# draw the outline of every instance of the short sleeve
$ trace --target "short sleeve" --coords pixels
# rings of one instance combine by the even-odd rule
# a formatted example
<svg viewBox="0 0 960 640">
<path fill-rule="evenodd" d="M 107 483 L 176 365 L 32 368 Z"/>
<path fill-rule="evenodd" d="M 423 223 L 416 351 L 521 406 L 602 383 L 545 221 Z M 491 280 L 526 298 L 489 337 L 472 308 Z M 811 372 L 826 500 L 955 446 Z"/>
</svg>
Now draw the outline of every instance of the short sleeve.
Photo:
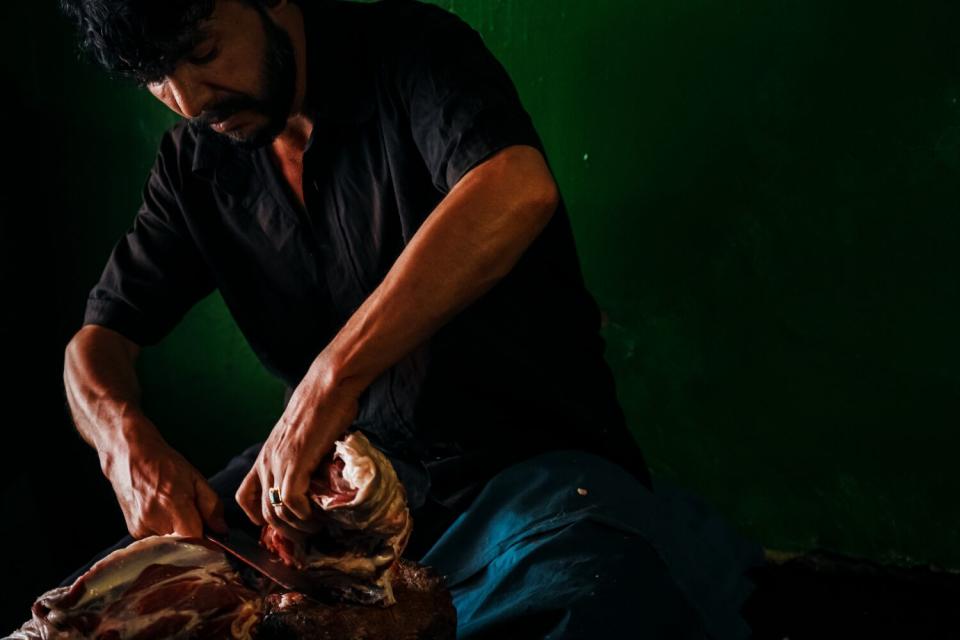
<svg viewBox="0 0 960 640">
<path fill-rule="evenodd" d="M 411 51 L 400 55 L 400 89 L 409 113 L 413 137 L 437 188 L 445 194 L 473 167 L 505 147 L 519 144 L 532 146 L 543 152 L 543 147 L 529 115 L 522 105 L 516 88 L 505 69 L 489 50 L 478 32 L 456 15 L 436 9 Z"/>
<path fill-rule="evenodd" d="M 142 203 L 132 225 L 114 246 L 99 280 L 88 294 L 83 323 L 101 325 L 115 330 L 141 346 L 154 345 L 164 338 L 195 303 L 210 294 L 216 288 L 211 272 L 188 230 L 179 193 L 180 175 L 176 168 L 176 150 L 168 132 L 165 136 L 142 193 Z"/>
</svg>

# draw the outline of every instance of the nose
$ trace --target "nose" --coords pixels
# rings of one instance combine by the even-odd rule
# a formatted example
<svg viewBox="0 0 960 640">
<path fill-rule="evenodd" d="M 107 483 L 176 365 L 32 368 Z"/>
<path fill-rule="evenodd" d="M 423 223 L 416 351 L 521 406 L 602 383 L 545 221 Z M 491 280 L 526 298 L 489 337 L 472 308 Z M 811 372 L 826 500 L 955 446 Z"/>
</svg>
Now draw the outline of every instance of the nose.
<svg viewBox="0 0 960 640">
<path fill-rule="evenodd" d="M 205 83 L 192 72 L 189 65 L 181 65 L 165 78 L 163 90 L 163 99 L 173 109 L 187 118 L 195 118 L 199 116 L 206 106 L 210 104 L 212 97 L 212 93 Z"/>
</svg>

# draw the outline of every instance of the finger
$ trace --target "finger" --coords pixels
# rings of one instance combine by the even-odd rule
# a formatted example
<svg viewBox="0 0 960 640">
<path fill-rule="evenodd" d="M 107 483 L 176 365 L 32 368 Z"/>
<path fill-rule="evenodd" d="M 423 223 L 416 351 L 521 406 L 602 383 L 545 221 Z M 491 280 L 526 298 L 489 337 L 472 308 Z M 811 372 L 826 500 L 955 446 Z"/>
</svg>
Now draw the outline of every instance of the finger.
<svg viewBox="0 0 960 640">
<path fill-rule="evenodd" d="M 297 531 L 307 527 L 306 523 L 302 523 L 285 508 L 285 504 L 273 505 L 269 500 L 269 490 L 265 492 L 262 502 L 262 514 L 265 520 L 272 526 L 283 533 L 288 537 L 294 537 Z M 273 481 L 273 478 L 269 471 L 265 471 L 265 476 L 267 479 L 263 482 L 263 486 L 268 487 L 276 486 Z"/>
<path fill-rule="evenodd" d="M 312 508 L 307 496 L 310 483 L 310 478 L 308 474 L 302 472 L 302 467 L 295 465 L 291 465 L 281 484 L 281 493 L 283 500 L 283 504 L 291 515 L 302 523 L 312 519 Z"/>
<path fill-rule="evenodd" d="M 194 504 L 189 506 L 177 512 L 173 516 L 173 531 L 174 535 L 186 537 L 202 537 L 202 519 Z"/>
<path fill-rule="evenodd" d="M 282 506 L 275 506 L 267 504 L 263 508 L 264 518 L 268 521 L 270 525 L 282 531 L 289 529 L 289 525 L 280 516 L 278 512 L 282 510 Z"/>
<path fill-rule="evenodd" d="M 306 532 L 315 532 L 318 528 L 316 522 L 310 519 L 304 520 L 296 516 L 289 508 L 284 497 L 284 503 L 280 505 L 271 505 L 274 514 L 277 520 L 283 523 L 286 528 Z"/>
<path fill-rule="evenodd" d="M 223 513 L 223 505 L 220 498 L 203 477 L 197 474 L 195 484 L 196 501 L 199 513 L 205 525 L 216 532 L 223 533 L 227 533 L 227 527 Z"/>
<path fill-rule="evenodd" d="M 265 466 L 260 472 L 260 479 L 263 490 L 261 495 L 260 504 L 261 515 L 264 521 L 277 528 L 282 530 L 286 526 L 278 516 L 275 508 L 271 503 L 269 497 L 269 490 L 272 486 L 272 476 Z"/>
<path fill-rule="evenodd" d="M 150 535 L 153 533 L 146 527 L 138 523 L 136 524 L 128 525 L 128 531 L 131 537 L 137 540 L 141 539 Z"/>
<path fill-rule="evenodd" d="M 248 473 L 235 494 L 235 498 L 238 504 L 250 520 L 257 525 L 262 526 L 266 523 L 261 514 L 261 497 L 262 489 L 259 476 L 255 465 Z"/>
<path fill-rule="evenodd" d="M 318 528 L 312 523 L 302 523 L 294 516 L 290 515 L 289 511 L 284 509 L 283 505 L 272 506 L 274 515 L 270 524 L 272 528 L 280 533 L 285 537 L 291 540 L 298 540 L 303 539 L 304 532 L 309 533 L 315 532 Z"/>
<path fill-rule="evenodd" d="M 286 525 L 285 528 L 300 531 L 307 531 L 310 527 L 306 522 L 309 517 L 309 505 L 307 505 L 307 518 L 302 518 L 301 514 L 304 510 L 302 504 L 299 508 L 300 513 L 293 510 L 291 501 L 296 501 L 297 496 L 287 488 L 294 485 L 286 479 L 282 480 L 284 471 L 294 465 L 286 464 L 279 468 L 275 457 L 273 467 L 265 471 L 270 479 L 270 483 L 265 483 L 265 487 L 276 487 L 280 493 L 282 504 L 274 505 L 269 500 L 269 490 L 265 502 L 271 514 Z"/>
</svg>

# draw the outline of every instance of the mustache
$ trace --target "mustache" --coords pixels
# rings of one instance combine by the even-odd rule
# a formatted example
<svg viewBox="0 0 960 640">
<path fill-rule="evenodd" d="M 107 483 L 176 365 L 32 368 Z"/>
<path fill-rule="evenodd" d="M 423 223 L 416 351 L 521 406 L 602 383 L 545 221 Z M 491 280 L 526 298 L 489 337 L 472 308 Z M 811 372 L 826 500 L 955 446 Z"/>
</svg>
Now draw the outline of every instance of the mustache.
<svg viewBox="0 0 960 640">
<path fill-rule="evenodd" d="M 198 128 L 210 127 L 214 123 L 225 120 L 231 116 L 242 111 L 249 110 L 263 112 L 263 102 L 247 96 L 239 95 L 239 96 L 228 98 L 208 108 L 204 109 L 200 115 L 190 119 L 190 124 Z"/>
</svg>

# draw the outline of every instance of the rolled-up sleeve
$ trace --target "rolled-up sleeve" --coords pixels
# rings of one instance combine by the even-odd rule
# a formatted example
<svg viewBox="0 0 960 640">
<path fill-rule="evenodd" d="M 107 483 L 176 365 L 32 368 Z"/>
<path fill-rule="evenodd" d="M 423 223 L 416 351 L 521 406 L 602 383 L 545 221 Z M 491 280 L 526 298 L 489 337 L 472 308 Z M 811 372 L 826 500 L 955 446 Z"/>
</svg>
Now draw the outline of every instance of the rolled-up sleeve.
<svg viewBox="0 0 960 640">
<path fill-rule="evenodd" d="M 141 346 L 154 345 L 167 336 L 191 307 L 215 289 L 215 283 L 210 270 L 189 231 L 181 199 L 182 175 L 177 167 L 175 146 L 168 132 L 163 138 L 157 158 L 143 189 L 142 203 L 131 226 L 114 246 L 99 280 L 89 293 L 86 303 L 83 324 L 97 324 L 114 330 Z"/>
<path fill-rule="evenodd" d="M 503 148 L 514 145 L 529 145 L 543 151 L 542 143 L 507 71 L 488 49 L 479 33 L 455 15 L 437 13 L 435 18 L 419 37 L 419 43 L 406 55 L 402 56 L 399 70 L 400 88 L 410 116 L 411 132 L 436 187 L 445 194 L 472 168 Z"/>
</svg>

